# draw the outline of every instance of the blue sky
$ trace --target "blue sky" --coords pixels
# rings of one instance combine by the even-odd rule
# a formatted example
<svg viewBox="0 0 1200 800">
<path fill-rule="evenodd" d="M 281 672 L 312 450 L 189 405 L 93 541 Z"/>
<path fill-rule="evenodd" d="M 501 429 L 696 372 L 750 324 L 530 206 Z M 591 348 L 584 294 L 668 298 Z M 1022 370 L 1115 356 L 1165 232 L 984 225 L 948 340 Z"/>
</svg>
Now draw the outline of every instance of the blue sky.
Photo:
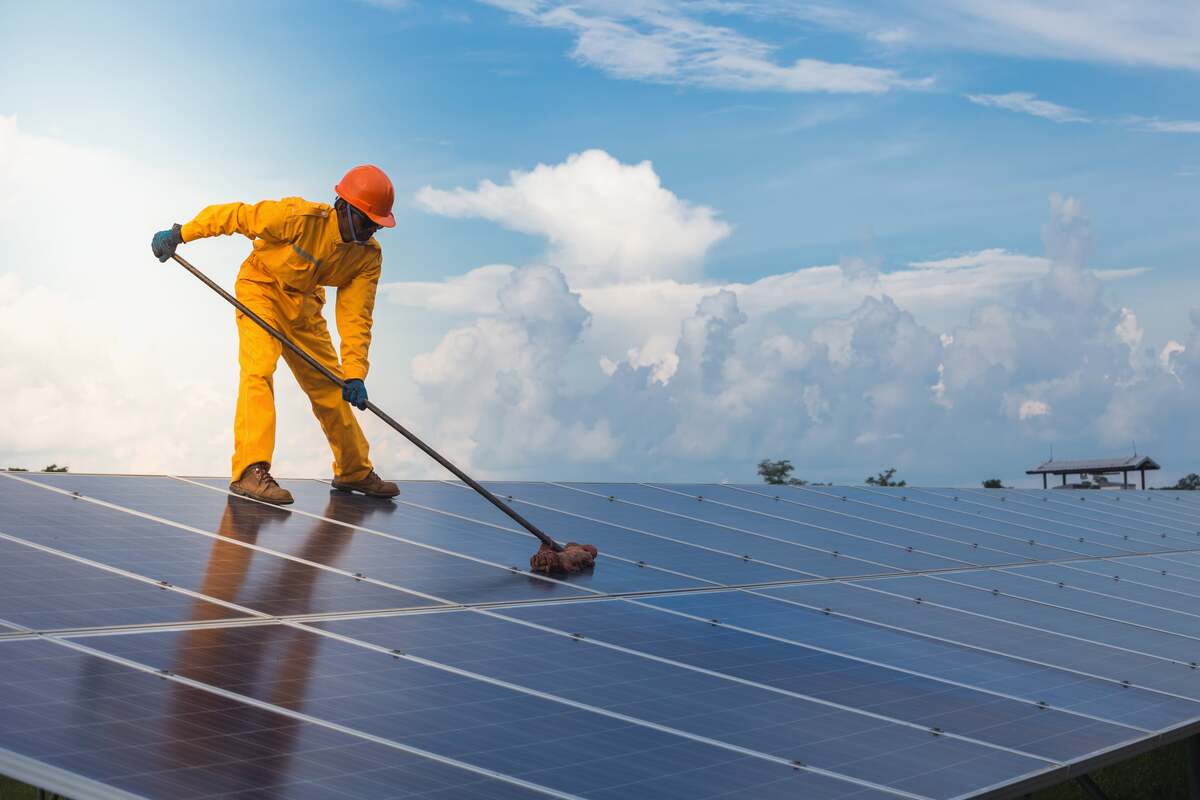
<svg viewBox="0 0 1200 800">
<path fill-rule="evenodd" d="M 750 480 L 757 457 L 790 457 L 813 479 L 853 480 L 890 463 L 918 481 L 970 484 L 990 471 L 1014 480 L 1053 443 L 1066 456 L 1124 452 L 1133 438 L 1179 473 L 1199 468 L 1178 436 L 1194 385 L 1195 210 L 1200 193 L 1200 110 L 1195 105 L 1200 13 L 1191 2 L 1109 3 L 1102 12 L 1079 0 L 993 4 L 969 0 L 829 5 L 777 0 L 500 0 L 408 3 L 0 4 L 0 176 L 0 284 L 7 288 L 9 412 L 38 422 L 0 437 L 0 460 L 69 462 L 81 469 L 222 472 L 227 456 L 235 341 L 224 310 L 141 252 L 152 230 L 187 219 L 207 203 L 297 194 L 321 200 L 348 165 L 379 163 L 397 184 L 399 226 L 382 235 L 387 283 L 378 315 L 371 393 L 485 476 Z M 280 471 L 311 475 L 328 469 L 322 443 L 291 383 L 281 393 Z M 227 241 L 190 246 L 197 261 L 229 284 L 246 244 Z M 435 474 L 373 427 L 381 467 L 398 476 Z M 47 344 L 16 324 L 63 314 L 63 340 Z M 1087 246 L 1086 257 L 1043 258 L 1057 235 Z M 793 406 L 806 411 L 786 426 L 766 421 Z M 80 420 L 64 432 L 48 410 Z M 65 204 L 57 220 L 39 204 Z M 463 386 L 489 387 L 464 400 Z"/>
</svg>

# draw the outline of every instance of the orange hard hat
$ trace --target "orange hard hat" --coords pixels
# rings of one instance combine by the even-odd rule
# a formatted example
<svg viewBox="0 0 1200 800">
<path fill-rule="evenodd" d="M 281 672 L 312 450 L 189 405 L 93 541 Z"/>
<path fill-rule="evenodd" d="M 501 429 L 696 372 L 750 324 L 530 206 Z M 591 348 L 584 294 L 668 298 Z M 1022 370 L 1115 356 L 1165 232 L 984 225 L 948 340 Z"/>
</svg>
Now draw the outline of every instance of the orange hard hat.
<svg viewBox="0 0 1200 800">
<path fill-rule="evenodd" d="M 393 185 L 385 173 L 379 168 L 373 165 L 360 165 L 349 170 L 335 187 L 336 194 L 382 227 L 395 227 L 395 220 L 392 210 L 394 199 Z"/>
</svg>

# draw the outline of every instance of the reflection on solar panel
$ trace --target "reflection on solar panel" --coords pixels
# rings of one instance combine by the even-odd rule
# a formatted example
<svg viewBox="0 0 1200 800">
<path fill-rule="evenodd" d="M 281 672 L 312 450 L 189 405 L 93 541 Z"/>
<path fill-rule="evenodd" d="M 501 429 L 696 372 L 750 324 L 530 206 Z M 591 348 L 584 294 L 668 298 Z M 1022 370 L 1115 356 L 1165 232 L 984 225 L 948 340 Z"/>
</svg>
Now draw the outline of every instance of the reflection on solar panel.
<svg viewBox="0 0 1200 800">
<path fill-rule="evenodd" d="M 1187 494 L 653 484 L 493 483 L 527 518 L 560 538 L 595 542 L 602 555 L 594 572 L 557 580 L 526 571 L 533 539 L 468 489 L 451 482 L 406 482 L 396 503 L 340 494 L 319 481 L 284 481 L 297 503 L 283 510 L 228 495 L 219 479 L 0 473 L 0 772 L 76 797 L 700 798 L 929 799 L 1015 797 L 1200 730 L 1200 499 Z"/>
</svg>

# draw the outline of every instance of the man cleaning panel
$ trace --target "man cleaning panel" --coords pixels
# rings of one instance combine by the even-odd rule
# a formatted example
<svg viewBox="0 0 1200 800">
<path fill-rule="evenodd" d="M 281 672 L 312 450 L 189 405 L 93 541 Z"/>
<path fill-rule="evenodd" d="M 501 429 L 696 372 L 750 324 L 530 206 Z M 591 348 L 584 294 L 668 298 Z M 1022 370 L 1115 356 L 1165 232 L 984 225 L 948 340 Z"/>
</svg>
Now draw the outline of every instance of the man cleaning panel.
<svg viewBox="0 0 1200 800">
<path fill-rule="evenodd" d="M 394 227 L 392 183 L 379 167 L 364 165 L 352 168 L 335 187 L 337 198 L 333 206 L 293 197 L 253 204 L 234 203 L 207 207 L 189 223 L 156 233 L 152 241 L 153 254 L 165 263 L 180 244 L 206 237 L 239 233 L 253 240 L 253 249 L 242 264 L 236 283 L 236 298 L 345 381 L 341 390 L 242 313 L 238 311 L 240 381 L 235 417 L 231 492 L 280 505 L 294 501 L 270 474 L 275 438 L 273 375 L 281 354 L 309 398 L 333 452 L 334 488 L 380 497 L 393 497 L 400 493 L 395 483 L 381 480 L 368 458 L 368 444 L 349 406 L 367 408 L 366 379 L 374 302 L 382 264 L 381 248 L 373 235 L 382 227 Z M 336 322 L 341 341 L 340 366 L 324 319 L 325 286 L 336 287 Z"/>
</svg>

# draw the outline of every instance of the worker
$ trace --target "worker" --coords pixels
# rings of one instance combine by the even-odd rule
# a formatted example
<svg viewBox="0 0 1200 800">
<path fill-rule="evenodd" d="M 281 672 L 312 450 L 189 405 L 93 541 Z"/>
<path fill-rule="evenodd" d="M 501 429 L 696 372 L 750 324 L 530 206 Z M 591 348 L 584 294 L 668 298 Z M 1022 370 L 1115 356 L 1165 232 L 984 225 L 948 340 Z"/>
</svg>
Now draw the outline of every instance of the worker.
<svg viewBox="0 0 1200 800">
<path fill-rule="evenodd" d="M 240 378 L 234 424 L 231 492 L 277 505 L 293 503 L 293 496 L 270 475 L 276 428 L 273 376 L 281 354 L 308 397 L 333 452 L 333 488 L 387 499 L 400 493 L 395 483 L 382 480 L 372 467 L 365 437 L 349 406 L 365 410 L 368 396 L 365 384 L 376 289 L 381 274 L 382 254 L 374 235 L 381 227 L 394 227 L 394 189 L 388 177 L 376 166 L 364 165 L 351 168 L 336 186 L 334 206 L 293 197 L 253 204 L 236 203 L 208 206 L 191 221 L 154 234 L 151 251 L 163 262 L 172 257 L 180 244 L 207 237 L 239 233 L 253 241 L 253 249 L 242 264 L 235 284 L 237 299 L 343 380 L 341 390 L 240 311 L 236 315 L 239 343 Z M 336 321 L 340 339 L 340 365 L 324 318 L 325 286 L 336 287 Z"/>
</svg>

